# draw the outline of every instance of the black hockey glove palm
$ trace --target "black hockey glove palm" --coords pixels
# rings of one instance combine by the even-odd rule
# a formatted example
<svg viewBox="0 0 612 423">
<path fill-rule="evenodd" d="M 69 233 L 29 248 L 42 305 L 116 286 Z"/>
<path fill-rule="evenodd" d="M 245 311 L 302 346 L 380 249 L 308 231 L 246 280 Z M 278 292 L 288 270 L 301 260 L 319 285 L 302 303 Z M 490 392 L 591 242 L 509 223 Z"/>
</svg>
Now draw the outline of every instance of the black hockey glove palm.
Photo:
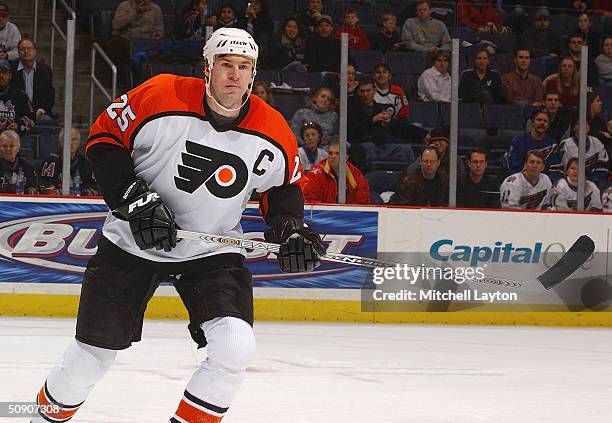
<svg viewBox="0 0 612 423">
<path fill-rule="evenodd" d="M 285 222 L 283 226 L 278 228 L 271 228 L 263 234 L 266 241 L 280 244 L 280 249 L 277 257 L 281 270 L 286 273 L 293 273 L 311 271 L 320 266 L 320 257 L 326 254 L 326 246 L 323 244 L 319 235 L 311 229 L 305 226 L 295 218 L 291 218 Z"/>
<path fill-rule="evenodd" d="M 174 222 L 174 214 L 162 201 L 157 193 L 149 189 L 148 185 L 140 178 L 130 184 L 123 195 L 125 201 L 112 212 L 115 217 L 129 222 L 130 228 L 137 245 L 143 250 L 155 247 L 158 251 L 162 249 L 167 252 L 176 246 L 178 225 Z"/>
</svg>

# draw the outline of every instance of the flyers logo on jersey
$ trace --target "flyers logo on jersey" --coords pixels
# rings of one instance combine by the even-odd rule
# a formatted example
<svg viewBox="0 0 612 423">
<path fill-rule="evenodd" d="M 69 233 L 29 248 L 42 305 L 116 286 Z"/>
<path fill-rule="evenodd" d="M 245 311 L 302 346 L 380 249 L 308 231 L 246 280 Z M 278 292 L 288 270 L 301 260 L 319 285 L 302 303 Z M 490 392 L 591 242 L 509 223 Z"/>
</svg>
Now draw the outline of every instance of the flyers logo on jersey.
<svg viewBox="0 0 612 423">
<path fill-rule="evenodd" d="M 191 194 L 197 190 L 201 185 L 205 185 L 209 192 L 216 197 L 225 199 L 233 197 L 240 193 L 246 185 L 248 178 L 248 170 L 246 165 L 240 157 L 230 153 L 222 151 L 187 140 L 186 145 L 186 151 L 181 154 L 182 163 L 178 167 L 178 176 L 174 177 L 176 188 Z"/>
</svg>

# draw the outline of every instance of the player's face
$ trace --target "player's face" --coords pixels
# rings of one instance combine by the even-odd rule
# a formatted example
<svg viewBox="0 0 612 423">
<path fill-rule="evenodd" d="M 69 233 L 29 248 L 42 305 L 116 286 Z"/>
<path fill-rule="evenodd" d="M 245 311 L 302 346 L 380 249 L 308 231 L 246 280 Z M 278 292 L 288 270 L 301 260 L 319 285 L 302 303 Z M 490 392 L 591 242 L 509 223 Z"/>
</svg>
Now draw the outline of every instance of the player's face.
<svg viewBox="0 0 612 423">
<path fill-rule="evenodd" d="M 558 95 L 552 95 L 550 94 L 546 96 L 545 103 L 545 107 L 548 112 L 553 114 L 557 112 L 560 106 L 560 102 L 559 97 Z"/>
<path fill-rule="evenodd" d="M 296 22 L 297 21 L 291 20 L 286 23 L 285 28 L 285 34 L 288 38 L 293 39 L 297 37 L 298 33 L 298 26 Z"/>
<path fill-rule="evenodd" d="M 16 142 L 12 138 L 8 137 L 0 137 L 0 154 L 3 159 L 9 162 L 15 162 L 19 149 Z"/>
<path fill-rule="evenodd" d="M 572 183 L 576 183 L 578 179 L 578 166 L 576 162 L 572 162 L 572 164 L 570 165 L 566 171 L 566 175 L 568 178 Z"/>
<path fill-rule="evenodd" d="M 484 52 L 480 52 L 477 56 L 475 60 L 475 65 L 478 70 L 482 71 L 486 71 L 489 65 L 489 58 L 488 54 Z"/>
<path fill-rule="evenodd" d="M 389 81 L 391 77 L 391 75 L 389 71 L 385 68 L 381 66 L 380 66 L 375 69 L 374 78 L 377 84 L 380 85 L 385 86 Z"/>
<path fill-rule="evenodd" d="M 527 50 L 519 50 L 515 58 L 515 62 L 519 71 L 524 72 L 528 70 L 530 65 L 530 52 Z"/>
<path fill-rule="evenodd" d="M 417 18 L 418 16 L 419 20 L 424 21 L 430 18 L 431 14 L 431 10 L 428 4 L 424 3 L 424 4 L 419 5 L 416 10 Z"/>
<path fill-rule="evenodd" d="M 345 16 L 345 22 L 349 27 L 353 27 L 356 26 L 359 20 L 356 14 L 352 13 L 347 13 Z"/>
<path fill-rule="evenodd" d="M 366 84 L 359 86 L 358 93 L 361 98 L 363 103 L 366 105 L 371 105 L 373 102 L 375 91 L 374 92 L 374 87 L 370 84 Z"/>
<path fill-rule="evenodd" d="M 440 162 L 436 153 L 428 150 L 422 153 L 420 164 L 422 175 L 428 178 L 434 177 L 438 169 Z"/>
<path fill-rule="evenodd" d="M 305 145 L 309 150 L 315 150 L 318 146 L 320 138 L 319 133 L 315 128 L 307 128 L 304 132 L 303 137 Z"/>
<path fill-rule="evenodd" d="M 253 93 L 262 99 L 267 103 L 269 101 L 269 97 L 267 92 L 265 88 L 260 84 L 259 84 L 253 89 Z"/>
<path fill-rule="evenodd" d="M 439 57 L 435 59 L 434 63 L 434 67 L 441 73 L 445 73 L 447 72 L 449 67 L 449 63 L 448 58 L 444 57 Z"/>
<path fill-rule="evenodd" d="M 534 179 L 538 177 L 540 173 L 544 170 L 544 161 L 538 157 L 530 154 L 525 164 L 525 172 L 526 176 L 530 179 Z"/>
<path fill-rule="evenodd" d="M 328 159 L 330 166 L 334 171 L 337 174 L 339 171 L 339 145 L 337 144 L 333 144 L 335 145 L 330 146 L 328 152 Z"/>
<path fill-rule="evenodd" d="M 472 153 L 468 165 L 471 174 L 476 177 L 481 177 L 484 173 L 486 169 L 487 165 L 486 156 L 481 153 Z"/>
<path fill-rule="evenodd" d="M 242 104 L 243 96 L 247 90 L 252 78 L 253 66 L 253 62 L 247 57 L 236 55 L 224 55 L 215 59 L 210 78 L 210 84 L 212 93 L 220 104 L 227 108 L 236 108 Z"/>
</svg>

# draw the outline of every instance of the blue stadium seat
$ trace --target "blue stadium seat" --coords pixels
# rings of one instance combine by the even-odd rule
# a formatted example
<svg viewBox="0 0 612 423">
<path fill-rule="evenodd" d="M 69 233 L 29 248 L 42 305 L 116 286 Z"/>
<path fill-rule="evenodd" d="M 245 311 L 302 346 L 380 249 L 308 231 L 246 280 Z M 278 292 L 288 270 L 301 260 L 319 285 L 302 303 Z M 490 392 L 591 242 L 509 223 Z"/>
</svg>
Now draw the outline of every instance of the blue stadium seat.
<svg viewBox="0 0 612 423">
<path fill-rule="evenodd" d="M 306 97 L 302 94 L 292 94 L 280 93 L 274 92 L 274 102 L 275 108 L 281 112 L 285 119 L 290 120 L 296 111 L 301 108 L 305 107 L 305 101 Z"/>
<path fill-rule="evenodd" d="M 481 39 L 489 41 L 493 43 L 497 46 L 497 53 L 504 52 L 512 54 L 514 51 L 516 39 L 513 34 L 502 34 L 484 33 L 479 34 Z"/>
<path fill-rule="evenodd" d="M 257 71 L 255 79 L 257 80 L 264 81 L 270 84 L 270 83 L 274 82 L 276 85 L 280 84 L 280 77 L 278 71 L 274 70 L 257 70 Z"/>
<path fill-rule="evenodd" d="M 391 52 L 387 53 L 386 62 L 391 69 L 392 73 L 417 74 L 421 74 L 427 67 L 422 54 L 418 53 L 398 51 L 400 52 Z"/>
<path fill-rule="evenodd" d="M 297 88 L 301 88 L 310 87 L 312 92 L 320 86 L 321 82 L 321 74 L 318 72 L 281 72 L 280 76 L 283 83 L 286 83 L 293 87 Z"/>
<path fill-rule="evenodd" d="M 524 121 L 523 112 L 521 106 L 515 105 L 500 105 L 496 104 L 494 105 L 486 105 L 484 110 L 485 118 L 485 128 L 524 131 Z"/>
<path fill-rule="evenodd" d="M 547 70 L 548 72 L 547 65 L 548 61 L 546 57 L 531 57 L 531 63 L 529 71 L 537 76 L 543 80 L 547 75 Z"/>
<path fill-rule="evenodd" d="M 491 69 L 495 70 L 502 74 L 506 73 L 514 69 L 513 55 L 509 53 L 497 53 L 490 58 L 490 65 Z"/>
<path fill-rule="evenodd" d="M 173 37 L 174 35 L 174 30 L 175 16 L 173 15 L 163 15 L 163 24 L 164 34 L 163 38 L 165 39 L 169 39 Z"/>
<path fill-rule="evenodd" d="M 354 62 L 357 70 L 360 72 L 368 74 L 372 74 L 376 65 L 384 61 L 384 57 L 382 51 L 372 50 L 352 50 L 350 53 L 351 58 Z"/>
<path fill-rule="evenodd" d="M 378 2 L 375 6 L 374 10 L 375 22 L 378 26 L 382 21 L 382 16 L 387 13 L 391 13 L 397 16 L 398 10 L 389 4 L 382 3 Z"/>
<path fill-rule="evenodd" d="M 344 19 L 344 14 L 345 10 L 355 10 L 359 19 L 359 24 L 371 24 L 376 23 L 375 20 L 374 9 L 371 3 L 365 3 L 361 4 L 357 3 L 353 3 L 346 5 L 343 0 L 337 0 L 333 3 L 332 10 L 332 17 L 337 24 L 341 24 Z"/>
<path fill-rule="evenodd" d="M 410 102 L 410 108 L 411 114 L 410 121 L 413 123 L 417 123 L 424 127 L 429 129 L 440 126 L 440 119 L 437 102 L 420 102 Z"/>
<path fill-rule="evenodd" d="M 528 106 L 524 108 L 523 112 L 524 122 L 527 122 L 535 112 L 539 111 L 543 109 L 543 107 L 539 106 Z"/>
<path fill-rule="evenodd" d="M 459 128 L 470 129 L 481 129 L 482 127 L 480 105 L 477 103 L 459 103 Z M 442 120 L 442 125 L 446 126 L 450 125 L 450 103 L 440 103 L 440 108 Z"/>
<path fill-rule="evenodd" d="M 399 182 L 401 174 L 398 172 L 378 170 L 374 171 L 368 172 L 365 176 L 368 182 L 369 190 L 374 192 L 378 194 L 389 191 L 395 191 Z"/>
<path fill-rule="evenodd" d="M 44 133 L 34 136 L 34 158 L 45 160 L 51 153 L 57 152 L 59 148 L 58 139 L 59 130 L 51 132 Z M 39 169 L 34 169 L 37 171 Z"/>
<path fill-rule="evenodd" d="M 501 150 L 506 151 L 509 149 L 512 138 L 511 136 L 503 135 L 496 135 L 498 136 L 491 135 L 487 135 L 482 138 L 482 146 L 488 151 L 497 150 Z"/>
</svg>

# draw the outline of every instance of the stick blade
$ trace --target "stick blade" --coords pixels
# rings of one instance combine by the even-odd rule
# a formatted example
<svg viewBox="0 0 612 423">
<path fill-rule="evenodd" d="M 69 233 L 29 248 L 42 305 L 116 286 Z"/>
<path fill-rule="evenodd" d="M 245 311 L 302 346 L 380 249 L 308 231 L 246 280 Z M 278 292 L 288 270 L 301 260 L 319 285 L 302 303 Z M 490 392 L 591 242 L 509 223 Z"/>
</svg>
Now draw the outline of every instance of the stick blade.
<svg viewBox="0 0 612 423">
<path fill-rule="evenodd" d="M 548 290 L 559 284 L 577 270 L 591 255 L 595 249 L 594 241 L 588 235 L 582 235 L 577 240 L 555 265 L 543 273 L 537 278 L 544 287 Z"/>
</svg>

